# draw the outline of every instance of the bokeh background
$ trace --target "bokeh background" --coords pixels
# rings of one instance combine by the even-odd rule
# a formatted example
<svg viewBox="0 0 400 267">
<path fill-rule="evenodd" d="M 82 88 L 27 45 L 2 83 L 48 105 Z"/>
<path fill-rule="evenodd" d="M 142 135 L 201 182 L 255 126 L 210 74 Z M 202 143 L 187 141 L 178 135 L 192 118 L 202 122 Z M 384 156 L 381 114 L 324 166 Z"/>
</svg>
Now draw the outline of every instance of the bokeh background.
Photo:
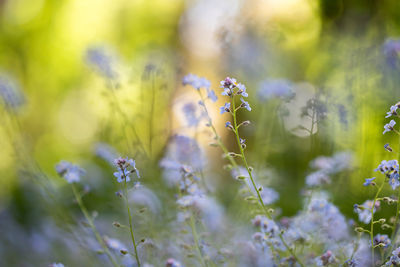
<svg viewBox="0 0 400 267">
<path fill-rule="evenodd" d="M 166 198 L 174 191 L 165 187 L 157 162 L 163 157 L 168 142 L 175 133 L 196 136 L 206 151 L 211 175 L 207 179 L 216 186 L 216 193 L 226 209 L 239 217 L 245 210 L 236 194 L 238 185 L 221 166 L 225 163 L 218 148 L 209 148 L 212 136 L 202 124 L 199 128 L 186 127 L 181 105 L 190 101 L 197 103 L 197 94 L 192 88 L 182 86 L 181 79 L 185 74 L 194 73 L 208 78 L 219 96 L 219 81 L 228 76 L 235 77 L 247 86 L 253 111 L 241 113 L 242 119 L 248 119 L 253 123 L 244 131 L 249 159 L 264 175 L 269 184 L 281 194 L 278 203 L 284 216 L 294 215 L 301 206 L 305 178 L 312 170 L 308 163 L 316 157 L 342 151 L 353 151 L 353 168 L 336 176 L 326 188 L 332 195 L 333 201 L 347 217 L 354 218 L 353 203 L 362 203 L 374 190 L 361 186 L 364 178 L 375 176 L 374 170 L 381 160 L 396 158 L 398 154 L 385 152 L 383 145 L 388 142 L 396 150 L 400 143 L 393 134 L 382 134 L 386 111 L 400 99 L 400 65 L 398 55 L 400 48 L 396 38 L 400 35 L 400 3 L 396 0 L 218 0 L 181 1 L 177 0 L 61 0 L 1 0 L 0 5 L 0 68 L 2 75 L 13 79 L 24 95 L 24 104 L 15 111 L 2 110 L 0 129 L 0 212 L 5 223 L 15 222 L 15 236 L 34 233 L 35 229 L 52 220 L 55 207 L 71 206 L 69 189 L 56 174 L 54 165 L 63 159 L 78 163 L 88 171 L 87 183 L 93 188 L 87 206 L 105 214 L 112 214 L 118 205 L 113 196 L 118 187 L 113 181 L 113 168 L 95 157 L 94 149 L 98 142 L 110 143 L 120 154 L 136 158 L 144 183 Z M 266 100 L 257 95 L 263 80 L 279 79 L 289 83 L 297 95 L 290 103 Z M 310 119 L 300 117 L 302 107 L 314 96 L 321 102 L 323 115 L 310 134 L 301 127 L 310 129 Z M 101 50 L 112 58 L 113 76 L 104 78 L 90 63 L 90 52 Z M 223 128 L 227 117 L 219 115 L 221 101 L 209 107 L 219 131 L 231 148 L 235 148 L 232 136 Z M 38 175 L 44 172 L 57 189 L 55 197 L 62 200 L 60 206 L 52 206 Z M 18 266 L 31 266 L 19 257 L 17 250 L 6 259 Z M 42 265 L 53 258 L 37 258 Z M 144 152 L 151 160 L 145 162 L 140 151 Z M 162 227 L 162 221 L 155 221 L 153 227 Z M 139 138 L 145 146 L 140 147 L 135 138 Z M 32 251 L 22 255 L 33 258 Z M 66 257 L 60 251 L 59 258 Z"/>
</svg>

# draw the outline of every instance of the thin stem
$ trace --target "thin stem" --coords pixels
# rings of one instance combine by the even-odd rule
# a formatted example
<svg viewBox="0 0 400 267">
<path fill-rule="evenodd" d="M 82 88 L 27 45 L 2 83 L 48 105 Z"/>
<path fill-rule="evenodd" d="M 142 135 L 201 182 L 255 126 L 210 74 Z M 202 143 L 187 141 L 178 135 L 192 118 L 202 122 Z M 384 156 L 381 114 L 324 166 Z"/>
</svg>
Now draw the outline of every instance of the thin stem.
<svg viewBox="0 0 400 267">
<path fill-rule="evenodd" d="M 96 239 L 101 246 L 108 257 L 112 263 L 113 266 L 117 267 L 119 266 L 110 252 L 104 241 L 100 235 L 92 219 L 82 201 L 81 195 L 80 195 L 75 186 L 73 182 L 71 185 L 72 186 L 72 190 L 74 194 L 75 198 L 91 229 L 94 234 Z"/>
<path fill-rule="evenodd" d="M 267 216 L 268 218 L 272 220 L 272 216 L 270 214 L 267 210 L 263 200 L 259 191 L 256 185 L 252 175 L 252 171 L 251 171 L 244 153 L 244 150 L 240 142 L 240 138 L 238 130 L 236 112 L 237 112 L 235 100 L 235 95 L 233 95 L 231 100 L 233 121 L 234 132 L 236 137 L 237 144 L 240 150 L 241 157 L 247 171 L 249 175 L 250 180 L 254 190 L 256 193 L 260 204 L 264 212 Z M 301 266 L 304 267 L 303 263 L 302 263 L 296 255 L 293 250 L 285 241 L 281 233 L 280 232 L 279 237 L 280 239 L 283 244 L 290 253 Z"/>
<path fill-rule="evenodd" d="M 372 207 L 371 208 L 371 220 L 370 232 L 371 249 L 371 253 L 373 267 L 375 265 L 374 250 L 374 236 L 373 232 L 374 220 L 374 210 L 377 199 L 385 183 L 384 180 L 381 185 L 378 189 L 374 198 Z"/>
<path fill-rule="evenodd" d="M 214 125 L 213 124 L 207 108 L 205 103 L 205 99 L 202 94 L 200 89 L 196 91 L 198 92 L 202 102 L 204 110 L 209 121 L 208 120 L 209 125 L 213 132 L 218 145 L 222 150 L 224 153 L 224 155 L 228 155 L 229 151 L 222 141 L 220 136 L 218 134 Z M 231 156 L 227 156 L 228 159 L 233 167 L 237 170 L 238 166 L 236 162 Z"/>
<path fill-rule="evenodd" d="M 126 205 L 129 221 L 130 234 L 134 248 L 136 261 L 138 265 L 138 267 L 140 267 L 140 261 L 138 256 L 137 247 L 134 236 L 133 229 L 132 218 L 129 206 L 128 195 L 127 185 L 126 178 L 127 178 L 124 172 L 124 190 Z"/>
<path fill-rule="evenodd" d="M 208 267 L 206 266 L 208 266 L 205 260 L 204 259 L 200 248 L 198 236 L 196 229 L 195 221 L 193 216 L 191 213 L 190 220 L 190 224 L 194 241 L 195 243 L 199 258 L 201 262 L 202 266 Z"/>
</svg>

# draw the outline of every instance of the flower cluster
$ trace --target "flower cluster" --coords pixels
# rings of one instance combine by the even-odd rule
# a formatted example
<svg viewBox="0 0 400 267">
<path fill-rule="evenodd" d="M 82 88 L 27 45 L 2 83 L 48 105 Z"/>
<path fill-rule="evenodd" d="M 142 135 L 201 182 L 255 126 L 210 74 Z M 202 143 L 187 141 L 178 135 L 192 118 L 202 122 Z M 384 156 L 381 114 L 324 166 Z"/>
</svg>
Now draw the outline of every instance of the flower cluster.
<svg viewBox="0 0 400 267">
<path fill-rule="evenodd" d="M 139 172 L 136 167 L 134 159 L 129 159 L 120 157 L 116 159 L 115 158 L 114 163 L 118 170 L 117 172 L 114 172 L 114 176 L 116 177 L 118 182 L 121 183 L 125 180 L 128 182 L 131 180 L 131 176 L 133 173 L 136 174 L 137 178 L 140 178 Z"/>
</svg>

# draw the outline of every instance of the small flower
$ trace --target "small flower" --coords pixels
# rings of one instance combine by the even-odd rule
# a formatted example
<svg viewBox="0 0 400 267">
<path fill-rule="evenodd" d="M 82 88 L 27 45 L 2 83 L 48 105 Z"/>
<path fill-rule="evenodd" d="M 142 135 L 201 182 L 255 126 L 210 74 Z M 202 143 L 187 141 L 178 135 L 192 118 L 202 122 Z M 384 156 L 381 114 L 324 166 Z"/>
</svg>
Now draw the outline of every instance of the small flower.
<svg viewBox="0 0 400 267">
<path fill-rule="evenodd" d="M 245 85 L 244 85 L 240 83 L 237 86 L 238 90 L 237 93 L 238 95 L 242 95 L 244 97 L 248 97 L 248 92 L 247 94 L 246 89 Z"/>
<path fill-rule="evenodd" d="M 371 220 L 371 210 L 373 205 L 373 201 L 371 200 L 367 200 L 361 205 L 354 204 L 354 211 L 358 214 L 359 218 L 360 221 L 366 224 L 368 224 Z M 380 202 L 376 200 L 375 205 L 373 208 L 373 211 L 376 212 L 376 209 L 380 207 Z"/>
<path fill-rule="evenodd" d="M 53 263 L 48 266 L 49 267 L 63 267 L 65 266 L 61 263 Z"/>
<path fill-rule="evenodd" d="M 228 77 L 227 77 L 222 81 L 220 82 L 221 86 L 221 88 L 228 88 L 232 89 L 232 88 L 236 87 L 237 82 L 236 79 Z"/>
<path fill-rule="evenodd" d="M 21 90 L 15 81 L 11 78 L 1 73 L 0 78 L 0 99 L 2 99 L 3 103 L 8 109 L 15 110 L 22 106 L 25 102 L 25 98 Z"/>
<path fill-rule="evenodd" d="M 335 261 L 335 258 L 333 254 L 330 250 L 327 250 L 326 252 L 316 259 L 316 265 L 319 266 L 325 266 L 329 265 Z"/>
<path fill-rule="evenodd" d="M 184 113 L 188 128 L 189 127 L 197 127 L 202 117 L 197 114 L 197 107 L 194 103 L 190 102 L 186 104 L 185 104 L 182 109 L 183 113 Z"/>
<path fill-rule="evenodd" d="M 234 130 L 234 128 L 230 121 L 228 121 L 225 123 L 225 127 L 231 130 Z"/>
<path fill-rule="evenodd" d="M 392 266 L 392 265 L 396 266 L 400 265 L 400 247 L 396 248 L 392 253 L 392 256 L 390 258 L 388 262 L 386 262 L 386 266 Z"/>
<path fill-rule="evenodd" d="M 387 152 L 392 152 L 393 150 L 389 145 L 388 143 L 384 145 L 385 150 L 389 151 Z"/>
<path fill-rule="evenodd" d="M 106 49 L 102 47 L 91 47 L 93 48 L 89 48 L 86 52 L 86 60 L 87 64 L 91 66 L 98 74 L 108 79 L 116 79 L 118 75 L 116 71 L 115 70 L 114 63 L 115 65 L 114 59 Z"/>
<path fill-rule="evenodd" d="M 139 172 L 136 167 L 135 165 L 135 161 L 133 159 L 123 158 L 121 157 L 114 160 L 114 163 L 117 167 L 118 171 L 113 173 L 119 183 L 123 182 L 126 178 L 126 182 L 128 182 L 131 180 L 130 177 L 131 174 L 134 173 L 136 174 L 137 178 L 140 178 Z"/>
<path fill-rule="evenodd" d="M 220 107 L 220 114 L 222 114 L 226 112 L 229 113 L 230 111 L 230 103 L 228 102 L 229 103 L 224 103 L 226 104 L 222 107 Z"/>
<path fill-rule="evenodd" d="M 363 184 L 364 186 L 368 186 L 372 184 L 374 184 L 373 181 L 374 179 L 375 181 L 376 177 L 371 177 L 373 178 L 366 178 L 364 183 Z"/>
<path fill-rule="evenodd" d="M 388 113 L 387 111 L 387 116 L 384 118 L 388 118 L 392 116 L 392 115 L 396 116 L 398 115 L 397 111 L 398 107 L 397 105 L 397 104 L 390 107 L 390 111 Z"/>
<path fill-rule="evenodd" d="M 218 98 L 215 93 L 214 90 L 208 89 L 207 87 L 207 96 L 212 102 L 216 102 L 218 99 Z"/>
<path fill-rule="evenodd" d="M 84 175 L 86 173 L 83 169 L 76 165 L 74 165 L 69 162 L 65 161 L 60 161 L 56 166 L 56 170 L 58 174 L 62 177 L 67 180 L 68 183 L 80 182 L 80 177 Z"/>
<path fill-rule="evenodd" d="M 388 247 L 391 243 L 391 241 L 387 235 L 385 235 L 377 234 L 373 239 L 373 245 L 375 246 L 379 246 L 384 248 Z"/>
<path fill-rule="evenodd" d="M 246 101 L 242 98 L 241 99 L 241 103 L 242 101 L 241 107 L 245 108 L 249 111 L 251 111 L 252 110 L 248 102 Z"/>
<path fill-rule="evenodd" d="M 394 120 L 391 120 L 388 124 L 384 125 L 384 129 L 383 134 L 387 133 L 386 132 L 392 131 L 395 129 L 393 128 L 396 123 Z"/>
<path fill-rule="evenodd" d="M 172 258 L 169 258 L 166 262 L 165 266 L 168 267 L 180 267 L 182 266 L 181 263 L 176 260 Z"/>
<path fill-rule="evenodd" d="M 187 74 L 182 80 L 183 85 L 190 85 L 196 89 L 198 90 L 201 88 L 209 88 L 211 84 L 209 83 L 211 82 L 202 77 L 198 77 L 197 75 L 191 74 Z"/>
<path fill-rule="evenodd" d="M 242 148 L 246 148 L 246 146 L 245 141 L 247 140 L 240 138 L 239 137 L 240 142 L 240 146 L 241 144 Z"/>
</svg>

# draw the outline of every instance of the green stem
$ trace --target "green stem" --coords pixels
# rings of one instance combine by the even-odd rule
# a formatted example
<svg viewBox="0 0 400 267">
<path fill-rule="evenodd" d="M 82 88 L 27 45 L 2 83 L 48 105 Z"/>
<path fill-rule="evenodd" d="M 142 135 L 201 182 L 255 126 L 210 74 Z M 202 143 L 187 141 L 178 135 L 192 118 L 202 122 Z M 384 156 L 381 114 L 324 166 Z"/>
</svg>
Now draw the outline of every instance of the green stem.
<svg viewBox="0 0 400 267">
<path fill-rule="evenodd" d="M 235 100 L 235 95 L 233 95 L 231 100 L 232 108 L 233 123 L 234 131 L 236 138 L 237 144 L 240 150 L 241 157 L 247 171 L 249 175 L 250 180 L 254 190 L 256 193 L 260 204 L 264 212 L 267 216 L 268 218 L 272 220 L 272 216 L 271 215 L 267 210 L 263 200 L 259 191 L 256 185 L 252 175 L 252 171 L 251 171 L 244 153 L 244 150 L 240 142 L 240 138 L 238 130 L 236 112 L 237 112 Z M 299 264 L 303 267 L 304 267 L 303 263 L 301 262 L 294 252 L 292 248 L 289 247 L 289 246 L 284 239 L 281 232 L 280 232 L 279 237 L 280 239 L 283 244 L 289 252 Z"/>
<path fill-rule="evenodd" d="M 75 198 L 91 229 L 95 236 L 95 237 L 114 266 L 117 267 L 119 266 L 110 252 L 104 241 L 100 235 L 92 219 L 82 201 L 81 197 L 74 184 L 73 182 L 71 185 L 72 186 L 72 190 L 74 194 Z"/>
<path fill-rule="evenodd" d="M 129 206 L 128 195 L 127 185 L 126 178 L 127 178 L 124 172 L 124 191 L 126 204 L 129 221 L 130 231 L 130 233 L 133 245 L 134 246 L 135 256 L 138 267 L 140 267 L 140 261 L 138 256 L 137 247 L 134 236 L 133 229 L 132 218 Z"/>
<path fill-rule="evenodd" d="M 195 243 L 199 258 L 201 262 L 202 266 L 209 267 L 204 259 L 200 248 L 198 236 L 196 229 L 195 221 L 192 214 L 191 213 L 190 220 L 190 224 L 194 241 Z"/>
<path fill-rule="evenodd" d="M 203 104 L 202 107 L 203 105 L 204 110 L 209 121 L 208 122 L 215 136 L 215 138 L 219 147 L 221 148 L 224 153 L 224 155 L 228 155 L 229 151 L 222 141 L 220 136 L 218 134 L 214 125 L 213 124 L 207 108 L 205 102 L 203 95 L 200 90 L 197 90 L 197 93 L 198 91 L 200 97 Z M 237 170 L 238 166 L 235 160 L 230 156 L 228 156 L 228 159 L 233 167 Z"/>
<path fill-rule="evenodd" d="M 370 233 L 371 251 L 372 263 L 373 267 L 375 265 L 374 250 L 374 244 L 373 240 L 374 236 L 373 232 L 374 220 L 374 208 L 376 203 L 377 197 L 378 199 L 379 194 L 383 188 L 383 187 L 385 183 L 384 180 L 381 185 L 378 189 L 374 198 L 373 203 L 373 204 L 370 211 L 371 211 L 371 220 Z"/>
</svg>

